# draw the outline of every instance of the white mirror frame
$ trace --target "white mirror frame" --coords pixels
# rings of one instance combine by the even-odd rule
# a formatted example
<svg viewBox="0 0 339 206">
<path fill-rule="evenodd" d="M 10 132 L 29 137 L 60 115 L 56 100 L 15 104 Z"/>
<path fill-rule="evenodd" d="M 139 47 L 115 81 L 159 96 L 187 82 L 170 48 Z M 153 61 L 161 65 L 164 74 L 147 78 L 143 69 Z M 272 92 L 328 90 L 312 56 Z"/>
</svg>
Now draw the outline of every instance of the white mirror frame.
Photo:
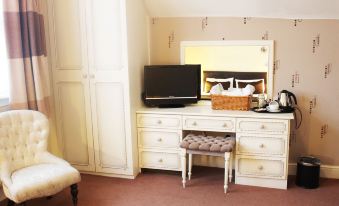
<svg viewBox="0 0 339 206">
<path fill-rule="evenodd" d="M 204 46 L 257 46 L 266 46 L 269 48 L 268 55 L 268 67 L 267 72 L 268 70 L 267 81 L 267 99 L 272 99 L 273 97 L 273 90 L 274 92 L 273 83 L 273 76 L 274 54 L 274 41 L 272 40 L 236 40 L 232 41 L 181 41 L 180 44 L 180 62 L 182 65 L 185 64 L 185 47 Z"/>
</svg>

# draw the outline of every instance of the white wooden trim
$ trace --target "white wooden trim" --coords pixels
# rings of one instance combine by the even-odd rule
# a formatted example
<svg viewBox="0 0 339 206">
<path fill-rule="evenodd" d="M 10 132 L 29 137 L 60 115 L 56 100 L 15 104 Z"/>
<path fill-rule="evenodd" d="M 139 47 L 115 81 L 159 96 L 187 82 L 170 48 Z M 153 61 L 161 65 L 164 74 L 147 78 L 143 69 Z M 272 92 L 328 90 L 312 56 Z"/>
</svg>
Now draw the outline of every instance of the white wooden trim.
<svg viewBox="0 0 339 206">
<path fill-rule="evenodd" d="M 139 109 L 136 113 L 140 115 L 140 114 L 145 115 L 166 115 L 166 117 L 170 115 L 180 115 L 199 116 L 222 117 L 246 118 L 250 118 L 269 119 L 273 119 L 290 120 L 294 119 L 293 113 L 282 113 L 278 115 L 275 113 L 258 113 L 251 111 L 224 110 L 213 110 L 210 105 L 188 105 L 183 108 L 150 108 L 144 107 Z"/>
<path fill-rule="evenodd" d="M 273 46 L 273 40 L 225 40 L 222 41 L 181 41 L 181 47 L 188 46 L 212 46 L 229 45 L 233 46 L 236 45 L 243 46 L 247 45 L 252 46 Z"/>
<path fill-rule="evenodd" d="M 81 173 L 81 174 L 96 175 L 108 177 L 120 178 L 131 179 L 135 179 L 137 175 L 137 174 L 130 175 L 122 174 L 105 173 L 97 172 L 90 172 L 84 171 L 82 172 Z"/>
<path fill-rule="evenodd" d="M 321 165 L 320 172 L 320 177 L 324 178 L 339 179 L 339 165 Z M 296 175 L 297 164 L 295 163 L 290 163 L 289 165 L 289 169 L 288 174 L 291 175 Z"/>
</svg>

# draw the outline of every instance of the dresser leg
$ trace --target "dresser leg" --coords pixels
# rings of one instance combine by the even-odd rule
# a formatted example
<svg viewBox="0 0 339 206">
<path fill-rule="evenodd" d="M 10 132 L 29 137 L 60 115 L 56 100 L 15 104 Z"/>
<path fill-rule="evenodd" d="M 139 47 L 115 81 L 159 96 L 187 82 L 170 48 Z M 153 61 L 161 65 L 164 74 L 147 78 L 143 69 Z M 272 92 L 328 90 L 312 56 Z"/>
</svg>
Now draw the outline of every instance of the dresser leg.
<svg viewBox="0 0 339 206">
<path fill-rule="evenodd" d="M 230 153 L 229 166 L 229 182 L 232 182 L 232 176 L 233 162 L 233 152 Z"/>
<path fill-rule="evenodd" d="M 185 188 L 186 180 L 186 149 L 182 149 L 181 152 L 181 159 L 182 175 L 182 180 L 183 188 Z"/>
<path fill-rule="evenodd" d="M 192 155 L 193 154 L 189 153 L 189 158 L 188 173 L 188 180 L 191 180 L 192 170 Z"/>
<path fill-rule="evenodd" d="M 231 153 L 227 152 L 225 154 L 225 170 L 224 185 L 224 191 L 225 195 L 227 193 L 228 185 L 228 175 L 229 167 L 228 169 L 229 165 L 230 154 Z"/>
</svg>

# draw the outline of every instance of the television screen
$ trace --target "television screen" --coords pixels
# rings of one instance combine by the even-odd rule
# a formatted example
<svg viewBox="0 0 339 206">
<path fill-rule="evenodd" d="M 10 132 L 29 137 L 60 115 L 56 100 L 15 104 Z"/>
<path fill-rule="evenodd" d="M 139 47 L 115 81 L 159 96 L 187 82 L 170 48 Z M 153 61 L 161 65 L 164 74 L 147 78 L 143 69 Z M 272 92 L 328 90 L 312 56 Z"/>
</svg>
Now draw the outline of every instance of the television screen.
<svg viewBox="0 0 339 206">
<path fill-rule="evenodd" d="M 153 66 L 145 66 L 144 71 L 144 82 L 145 96 L 144 98 L 146 105 L 152 105 L 156 106 L 163 105 L 168 105 L 169 107 L 175 105 L 179 105 L 191 103 L 196 103 L 200 98 L 200 79 L 201 65 L 155 65 Z"/>
</svg>

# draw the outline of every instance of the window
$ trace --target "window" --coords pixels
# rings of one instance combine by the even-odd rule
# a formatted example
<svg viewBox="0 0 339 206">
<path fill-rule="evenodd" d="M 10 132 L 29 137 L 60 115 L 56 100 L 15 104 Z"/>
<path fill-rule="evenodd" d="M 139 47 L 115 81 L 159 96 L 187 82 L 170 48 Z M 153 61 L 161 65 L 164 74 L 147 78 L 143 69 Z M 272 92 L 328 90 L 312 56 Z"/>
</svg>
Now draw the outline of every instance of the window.
<svg viewBox="0 0 339 206">
<path fill-rule="evenodd" d="M 0 2 L 0 107 L 8 104 L 9 96 L 9 76 L 7 51 L 5 41 L 4 22 L 2 5 Z"/>
</svg>

